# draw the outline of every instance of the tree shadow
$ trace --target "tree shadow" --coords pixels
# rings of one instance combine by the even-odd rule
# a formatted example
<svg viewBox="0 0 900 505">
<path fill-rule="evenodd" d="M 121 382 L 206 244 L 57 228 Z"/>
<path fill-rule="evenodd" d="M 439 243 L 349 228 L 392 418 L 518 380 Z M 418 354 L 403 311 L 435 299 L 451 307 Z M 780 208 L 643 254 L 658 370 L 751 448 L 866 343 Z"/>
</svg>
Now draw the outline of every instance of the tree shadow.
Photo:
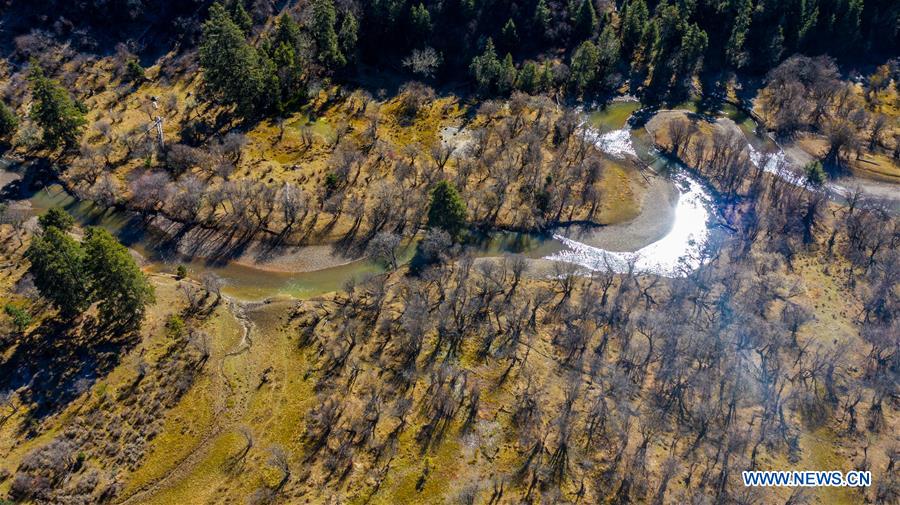
<svg viewBox="0 0 900 505">
<path fill-rule="evenodd" d="M 10 355 L 0 365 L 0 390 L 17 390 L 23 403 L 33 405 L 20 429 L 22 435 L 32 436 L 37 425 L 44 419 L 60 412 L 118 364 L 123 356 L 139 341 L 139 334 L 133 331 L 119 332 L 114 328 L 101 326 L 94 318 L 86 317 L 80 324 L 54 319 L 48 320 L 29 334 L 22 336 Z"/>
</svg>

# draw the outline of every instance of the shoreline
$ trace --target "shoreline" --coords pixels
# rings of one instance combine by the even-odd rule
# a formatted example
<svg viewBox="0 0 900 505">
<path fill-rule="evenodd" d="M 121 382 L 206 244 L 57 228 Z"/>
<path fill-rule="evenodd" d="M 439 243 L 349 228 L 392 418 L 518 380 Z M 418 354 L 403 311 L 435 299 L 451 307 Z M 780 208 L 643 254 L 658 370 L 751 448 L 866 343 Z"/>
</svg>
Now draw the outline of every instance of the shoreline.
<svg viewBox="0 0 900 505">
<path fill-rule="evenodd" d="M 221 231 L 195 227 L 185 230 L 188 226 L 157 215 L 147 225 L 149 235 L 160 234 L 163 242 L 178 237 L 173 244 L 169 245 L 171 257 L 166 257 L 165 253 L 158 253 L 160 263 L 175 263 L 180 256 L 189 261 L 202 261 L 214 266 L 218 263 L 235 265 L 267 272 L 285 274 L 313 272 L 341 266 L 364 259 L 365 255 L 356 256 L 340 253 L 337 244 L 286 245 L 274 245 L 258 239 L 240 240 L 231 238 Z"/>
<path fill-rule="evenodd" d="M 587 245 L 615 252 L 633 252 L 660 240 L 674 227 L 675 211 L 680 193 L 672 181 L 655 174 L 651 174 L 644 189 L 640 213 L 634 218 L 625 222 L 595 227 L 580 225 L 563 226 L 554 228 L 552 233 L 557 233 Z"/>
</svg>

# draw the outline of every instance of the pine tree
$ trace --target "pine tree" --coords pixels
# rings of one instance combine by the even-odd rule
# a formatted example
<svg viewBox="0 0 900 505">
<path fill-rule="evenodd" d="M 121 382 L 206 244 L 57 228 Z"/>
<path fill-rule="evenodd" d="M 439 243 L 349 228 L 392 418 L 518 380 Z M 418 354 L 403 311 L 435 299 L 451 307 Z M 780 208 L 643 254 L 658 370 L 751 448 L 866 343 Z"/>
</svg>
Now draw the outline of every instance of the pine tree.
<svg viewBox="0 0 900 505">
<path fill-rule="evenodd" d="M 346 59 L 340 49 L 337 35 L 335 28 L 337 21 L 335 8 L 332 0 L 312 0 L 312 17 L 310 31 L 316 47 L 316 56 L 318 61 L 328 69 L 333 70 L 343 67 L 346 63 Z"/>
<path fill-rule="evenodd" d="M 284 14 L 278 18 L 275 30 L 271 39 L 266 42 L 278 79 L 280 89 L 279 94 L 279 104 L 281 108 L 294 104 L 305 97 L 302 62 L 300 56 L 302 48 L 302 42 L 300 28 L 289 14 Z"/>
<path fill-rule="evenodd" d="M 541 91 L 550 91 L 556 84 L 551 64 L 549 61 L 545 61 L 541 69 L 538 80 L 538 89 Z"/>
<path fill-rule="evenodd" d="M 577 40 L 583 40 L 592 37 L 598 26 L 598 21 L 595 9 L 592 0 L 582 0 L 576 15 L 573 29 Z"/>
<path fill-rule="evenodd" d="M 699 70 L 702 60 L 708 46 L 708 37 L 705 31 L 700 28 L 696 23 L 685 23 L 678 56 L 678 77 L 689 77 Z"/>
<path fill-rule="evenodd" d="M 4 311 L 8 316 L 12 318 L 13 325 L 17 333 L 22 334 L 25 330 L 31 324 L 32 318 L 28 311 L 10 304 L 6 304 L 4 307 Z"/>
<path fill-rule="evenodd" d="M 428 218 L 428 227 L 441 229 L 447 232 L 453 239 L 458 239 L 465 226 L 466 220 L 466 206 L 456 189 L 449 181 L 441 181 L 432 189 Z"/>
<path fill-rule="evenodd" d="M 496 86 L 503 70 L 503 66 L 498 58 L 492 39 L 488 38 L 484 52 L 479 56 L 474 57 L 470 66 L 470 70 L 477 84 L 482 91 L 492 91 Z"/>
<path fill-rule="evenodd" d="M 132 58 L 127 61 L 124 79 L 130 82 L 139 82 L 143 80 L 145 76 L 145 71 L 136 58 Z"/>
<path fill-rule="evenodd" d="M 144 316 L 146 306 L 155 300 L 154 290 L 125 246 L 121 245 L 109 232 L 101 228 L 92 227 L 87 230 L 84 243 L 85 259 L 85 270 L 90 280 L 90 290 L 95 299 L 99 301 L 98 308 L 101 320 L 105 324 L 119 329 L 130 330 L 138 328 Z"/>
<path fill-rule="evenodd" d="M 501 32 L 503 49 L 510 51 L 514 51 L 520 41 L 515 23 L 510 17 L 504 26 Z"/>
<path fill-rule="evenodd" d="M 501 93 L 509 93 L 513 88 L 516 81 L 517 71 L 514 63 L 511 54 L 507 53 L 504 59 L 498 82 L 498 88 Z"/>
<path fill-rule="evenodd" d="M 90 306 L 91 301 L 86 280 L 85 256 L 80 244 L 63 231 L 51 225 L 40 235 L 34 237 L 25 255 L 30 262 L 29 271 L 33 277 L 35 286 L 44 298 L 48 299 L 58 309 L 63 317 L 70 318 L 78 314 Z"/>
<path fill-rule="evenodd" d="M 806 177 L 806 181 L 811 185 L 816 186 L 821 186 L 826 181 L 827 175 L 824 170 L 823 165 L 821 161 L 812 161 L 804 167 L 804 172 Z"/>
<path fill-rule="evenodd" d="M 417 45 L 422 45 L 426 41 L 432 30 L 432 24 L 430 14 L 427 8 L 421 2 L 417 5 L 413 5 L 410 10 L 410 15 L 411 35 L 413 39 L 413 43 Z"/>
<path fill-rule="evenodd" d="M 295 52 L 299 51 L 302 43 L 302 39 L 300 27 L 290 14 L 283 14 L 277 18 L 275 31 L 272 40 L 273 45 L 285 44 Z"/>
<path fill-rule="evenodd" d="M 726 46 L 726 57 L 731 65 L 738 69 L 742 68 L 747 64 L 748 56 L 744 46 L 749 29 L 753 7 L 752 0 L 739 0 L 730 36 Z"/>
<path fill-rule="evenodd" d="M 570 65 L 571 71 L 571 81 L 574 88 L 580 92 L 585 92 L 595 87 L 600 58 L 600 53 L 596 46 L 590 41 L 584 41 L 576 50 L 573 54 Z"/>
<path fill-rule="evenodd" d="M 253 23 L 252 19 L 246 10 L 243 0 L 231 0 L 231 3 L 229 13 L 232 20 L 245 34 L 249 33 L 252 27 Z"/>
<path fill-rule="evenodd" d="M 523 64 L 521 69 L 518 73 L 515 88 L 526 93 L 533 94 L 538 90 L 539 84 L 539 79 L 537 65 L 532 61 L 528 61 Z"/>
<path fill-rule="evenodd" d="M 612 72 L 619 60 L 620 54 L 620 43 L 612 24 L 607 24 L 601 32 L 597 43 L 598 53 L 598 72 L 601 76 Z"/>
<path fill-rule="evenodd" d="M 42 138 L 45 145 L 53 150 L 61 145 L 67 148 L 71 148 L 77 144 L 86 123 L 84 112 L 59 83 L 46 77 L 41 67 L 33 60 L 29 79 L 34 103 L 31 110 L 31 117 L 43 130 Z"/>
<path fill-rule="evenodd" d="M 237 113 L 243 116 L 249 116 L 265 108 L 273 97 L 267 95 L 267 77 L 259 55 L 255 49 L 247 43 L 241 30 L 229 16 L 221 5 L 217 3 L 210 7 L 210 16 L 203 26 L 203 34 L 200 50 L 200 64 L 204 71 L 204 84 L 211 93 L 229 103 L 235 104 Z"/>
<path fill-rule="evenodd" d="M 341 50 L 347 62 L 354 61 L 357 47 L 359 26 L 356 18 L 352 12 L 347 12 L 342 21 L 340 31 L 338 36 Z"/>
<path fill-rule="evenodd" d="M 536 5 L 534 14 L 532 20 L 534 27 L 535 35 L 540 39 L 546 40 L 550 38 L 549 35 L 550 25 L 552 21 L 552 13 L 546 3 L 546 0 L 539 0 Z"/>
<path fill-rule="evenodd" d="M 621 40 L 622 50 L 627 57 L 632 57 L 633 53 L 637 48 L 647 28 L 649 17 L 649 11 L 647 6 L 645 0 L 630 0 L 624 8 L 623 20 L 621 24 Z"/>
<path fill-rule="evenodd" d="M 70 214 L 60 207 L 52 207 L 45 213 L 39 217 L 38 222 L 44 230 L 54 227 L 64 232 L 68 232 L 74 225 L 74 219 Z"/>
<path fill-rule="evenodd" d="M 18 119 L 13 110 L 9 108 L 6 104 L 0 101 L 0 138 L 9 138 L 14 135 L 18 126 Z"/>
</svg>

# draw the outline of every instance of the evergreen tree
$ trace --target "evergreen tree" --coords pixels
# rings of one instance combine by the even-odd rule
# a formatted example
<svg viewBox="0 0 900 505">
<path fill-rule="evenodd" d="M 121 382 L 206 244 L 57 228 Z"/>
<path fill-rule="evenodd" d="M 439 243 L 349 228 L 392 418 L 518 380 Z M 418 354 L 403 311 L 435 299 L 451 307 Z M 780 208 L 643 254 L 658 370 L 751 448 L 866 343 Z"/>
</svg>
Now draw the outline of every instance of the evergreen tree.
<svg viewBox="0 0 900 505">
<path fill-rule="evenodd" d="M 649 20 L 649 12 L 645 0 L 630 0 L 624 7 L 623 19 L 621 25 L 621 40 L 622 50 L 627 57 L 631 57 L 633 53 L 637 48 L 646 31 Z"/>
<path fill-rule="evenodd" d="M 91 227 L 87 231 L 84 243 L 85 259 L 85 269 L 90 281 L 90 290 L 95 299 L 99 301 L 98 308 L 101 320 L 105 324 L 126 330 L 136 329 L 143 319 L 146 306 L 155 300 L 154 290 L 125 246 L 121 245 L 109 232 L 101 228 Z"/>
<path fill-rule="evenodd" d="M 346 63 L 346 59 L 340 49 L 338 38 L 335 28 L 337 21 L 335 8 L 332 0 L 312 0 L 311 6 L 312 10 L 312 17 L 309 29 L 316 46 L 316 59 L 328 69 L 333 70 L 343 67 Z"/>
<path fill-rule="evenodd" d="M 497 55 L 492 39 L 488 38 L 484 52 L 479 56 L 474 57 L 470 66 L 470 70 L 477 84 L 482 91 L 492 91 L 496 86 L 503 71 L 503 67 Z"/>
<path fill-rule="evenodd" d="M 510 92 L 513 88 L 516 81 L 517 71 L 514 63 L 511 54 L 507 53 L 504 59 L 498 82 L 498 88 L 500 92 L 505 94 Z"/>
<path fill-rule="evenodd" d="M 43 130 L 42 138 L 45 145 L 53 150 L 61 145 L 67 148 L 71 148 L 77 144 L 86 122 L 82 108 L 74 101 L 66 90 L 57 82 L 46 77 L 41 67 L 33 60 L 29 78 L 34 103 L 31 109 L 31 117 Z"/>
<path fill-rule="evenodd" d="M 145 71 L 136 58 L 130 58 L 126 64 L 126 68 L 124 77 L 125 81 L 134 82 L 142 81 L 145 76 Z"/>
<path fill-rule="evenodd" d="M 17 332 L 21 334 L 31 323 L 32 319 L 28 311 L 10 304 L 6 304 L 4 307 L 4 312 L 13 319 L 13 324 Z"/>
<path fill-rule="evenodd" d="M 284 14 L 278 18 L 275 31 L 271 39 L 267 41 L 272 62 L 274 66 L 280 88 L 279 97 L 279 104 L 282 108 L 300 101 L 305 97 L 302 62 L 300 58 L 301 50 L 301 36 L 299 27 L 290 15 Z"/>
<path fill-rule="evenodd" d="M 678 75 L 682 77 L 689 77 L 699 70 L 704 55 L 708 46 L 708 35 L 697 24 L 693 23 L 687 24 L 686 22 L 684 29 L 680 45 L 678 57 Z"/>
<path fill-rule="evenodd" d="M 35 236 L 24 256 L 30 261 L 29 271 L 32 275 L 36 287 L 43 297 L 47 299 L 67 318 L 73 317 L 87 308 L 91 303 L 86 279 L 85 256 L 80 244 L 58 228 L 50 225 L 41 236 Z"/>
<path fill-rule="evenodd" d="M 54 227 L 64 232 L 69 232 L 74 225 L 74 219 L 70 214 L 60 207 L 53 207 L 39 217 L 38 221 L 41 227 L 45 230 Z"/>
<path fill-rule="evenodd" d="M 241 30 L 229 16 L 220 4 L 216 3 L 210 7 L 210 16 L 203 26 L 203 34 L 200 50 L 200 63 L 204 71 L 204 82 L 207 89 L 214 95 L 229 103 L 235 104 L 237 113 L 244 116 L 249 116 L 265 108 L 274 97 L 268 94 L 267 85 L 268 79 L 259 55 L 255 49 L 247 43 Z"/>
<path fill-rule="evenodd" d="M 6 104 L 0 101 L 0 138 L 9 138 L 14 135 L 18 126 L 18 119 L 13 110 L 9 108 Z"/>
<path fill-rule="evenodd" d="M 827 176 L 825 172 L 821 161 L 813 161 L 806 165 L 804 168 L 806 179 L 809 184 L 817 187 L 822 185 L 826 180 Z"/>
<path fill-rule="evenodd" d="M 359 27 L 357 19 L 352 12 L 347 12 L 342 21 L 339 36 L 340 47 L 346 61 L 350 62 L 354 60 L 358 41 L 358 35 Z"/>
<path fill-rule="evenodd" d="M 458 239 L 466 224 L 466 206 L 455 187 L 449 181 L 441 181 L 432 189 L 428 218 L 428 227 L 444 230 L 454 239 Z"/>
<path fill-rule="evenodd" d="M 541 69 L 538 80 L 538 86 L 539 90 L 543 91 L 547 91 L 552 89 L 556 83 L 555 83 L 553 71 L 550 61 L 545 61 Z"/>
<path fill-rule="evenodd" d="M 697 24 L 687 22 L 676 5 L 660 4 L 652 31 L 652 70 L 650 92 L 658 95 L 665 94 L 674 80 L 686 79 L 697 71 L 708 44 L 708 36 Z"/>
<path fill-rule="evenodd" d="M 539 0 L 536 5 L 532 20 L 536 37 L 540 40 L 546 40 L 550 38 L 549 35 L 550 27 L 552 20 L 552 13 L 546 3 L 546 0 Z"/>
<path fill-rule="evenodd" d="M 600 53 L 597 47 L 591 41 L 584 41 L 576 50 L 573 54 L 570 65 L 571 72 L 570 77 L 572 85 L 578 92 L 585 92 L 595 87 L 600 60 Z"/>
<path fill-rule="evenodd" d="M 415 45 L 423 45 L 426 41 L 432 30 L 432 24 L 430 14 L 427 8 L 421 2 L 417 5 L 413 5 L 410 10 L 410 15 L 411 37 Z"/>
<path fill-rule="evenodd" d="M 272 45 L 277 46 L 283 44 L 297 52 L 301 49 L 302 39 L 300 27 L 290 14 L 283 14 L 277 18 L 275 30 L 272 39 Z"/>
<path fill-rule="evenodd" d="M 726 57 L 729 63 L 736 68 L 742 68 L 746 65 L 748 57 L 745 47 L 745 43 L 750 24 L 753 5 L 751 0 L 738 0 L 737 11 L 726 48 Z"/>
<path fill-rule="evenodd" d="M 232 20 L 245 34 L 249 34 L 253 24 L 252 18 L 246 10 L 243 0 L 231 0 L 229 11 L 230 16 Z"/>
<path fill-rule="evenodd" d="M 538 89 L 539 79 L 537 65 L 532 61 L 528 61 L 523 64 L 521 69 L 518 73 L 515 87 L 519 90 L 531 94 L 535 93 Z"/>
<path fill-rule="evenodd" d="M 612 25 L 608 23 L 601 32 L 597 43 L 598 55 L 598 75 L 603 76 L 613 71 L 620 57 L 620 42 Z"/>
<path fill-rule="evenodd" d="M 519 36 L 514 22 L 511 17 L 504 26 L 501 32 L 502 42 L 503 48 L 508 51 L 514 51 L 519 42 Z"/>
<path fill-rule="evenodd" d="M 577 40 L 583 40 L 592 37 L 596 31 L 598 26 L 598 21 L 595 9 L 592 0 L 582 0 L 575 17 L 574 26 L 574 34 Z"/>
</svg>

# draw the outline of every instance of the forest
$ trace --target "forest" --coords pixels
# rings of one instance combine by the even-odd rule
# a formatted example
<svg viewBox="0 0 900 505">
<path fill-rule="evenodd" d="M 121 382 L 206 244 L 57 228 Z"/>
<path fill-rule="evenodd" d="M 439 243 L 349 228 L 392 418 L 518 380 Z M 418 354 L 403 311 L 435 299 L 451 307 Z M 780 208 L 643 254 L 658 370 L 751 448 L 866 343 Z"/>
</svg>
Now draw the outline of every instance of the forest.
<svg viewBox="0 0 900 505">
<path fill-rule="evenodd" d="M 688 503 L 887 504 L 900 502 L 900 27 L 900 4 L 887 0 L 85 0 L 0 0 L 0 473 L 0 505 L 217 503 L 428 504 Z M 769 470 L 871 472 L 868 486 L 745 486 L 743 472 Z"/>
</svg>

